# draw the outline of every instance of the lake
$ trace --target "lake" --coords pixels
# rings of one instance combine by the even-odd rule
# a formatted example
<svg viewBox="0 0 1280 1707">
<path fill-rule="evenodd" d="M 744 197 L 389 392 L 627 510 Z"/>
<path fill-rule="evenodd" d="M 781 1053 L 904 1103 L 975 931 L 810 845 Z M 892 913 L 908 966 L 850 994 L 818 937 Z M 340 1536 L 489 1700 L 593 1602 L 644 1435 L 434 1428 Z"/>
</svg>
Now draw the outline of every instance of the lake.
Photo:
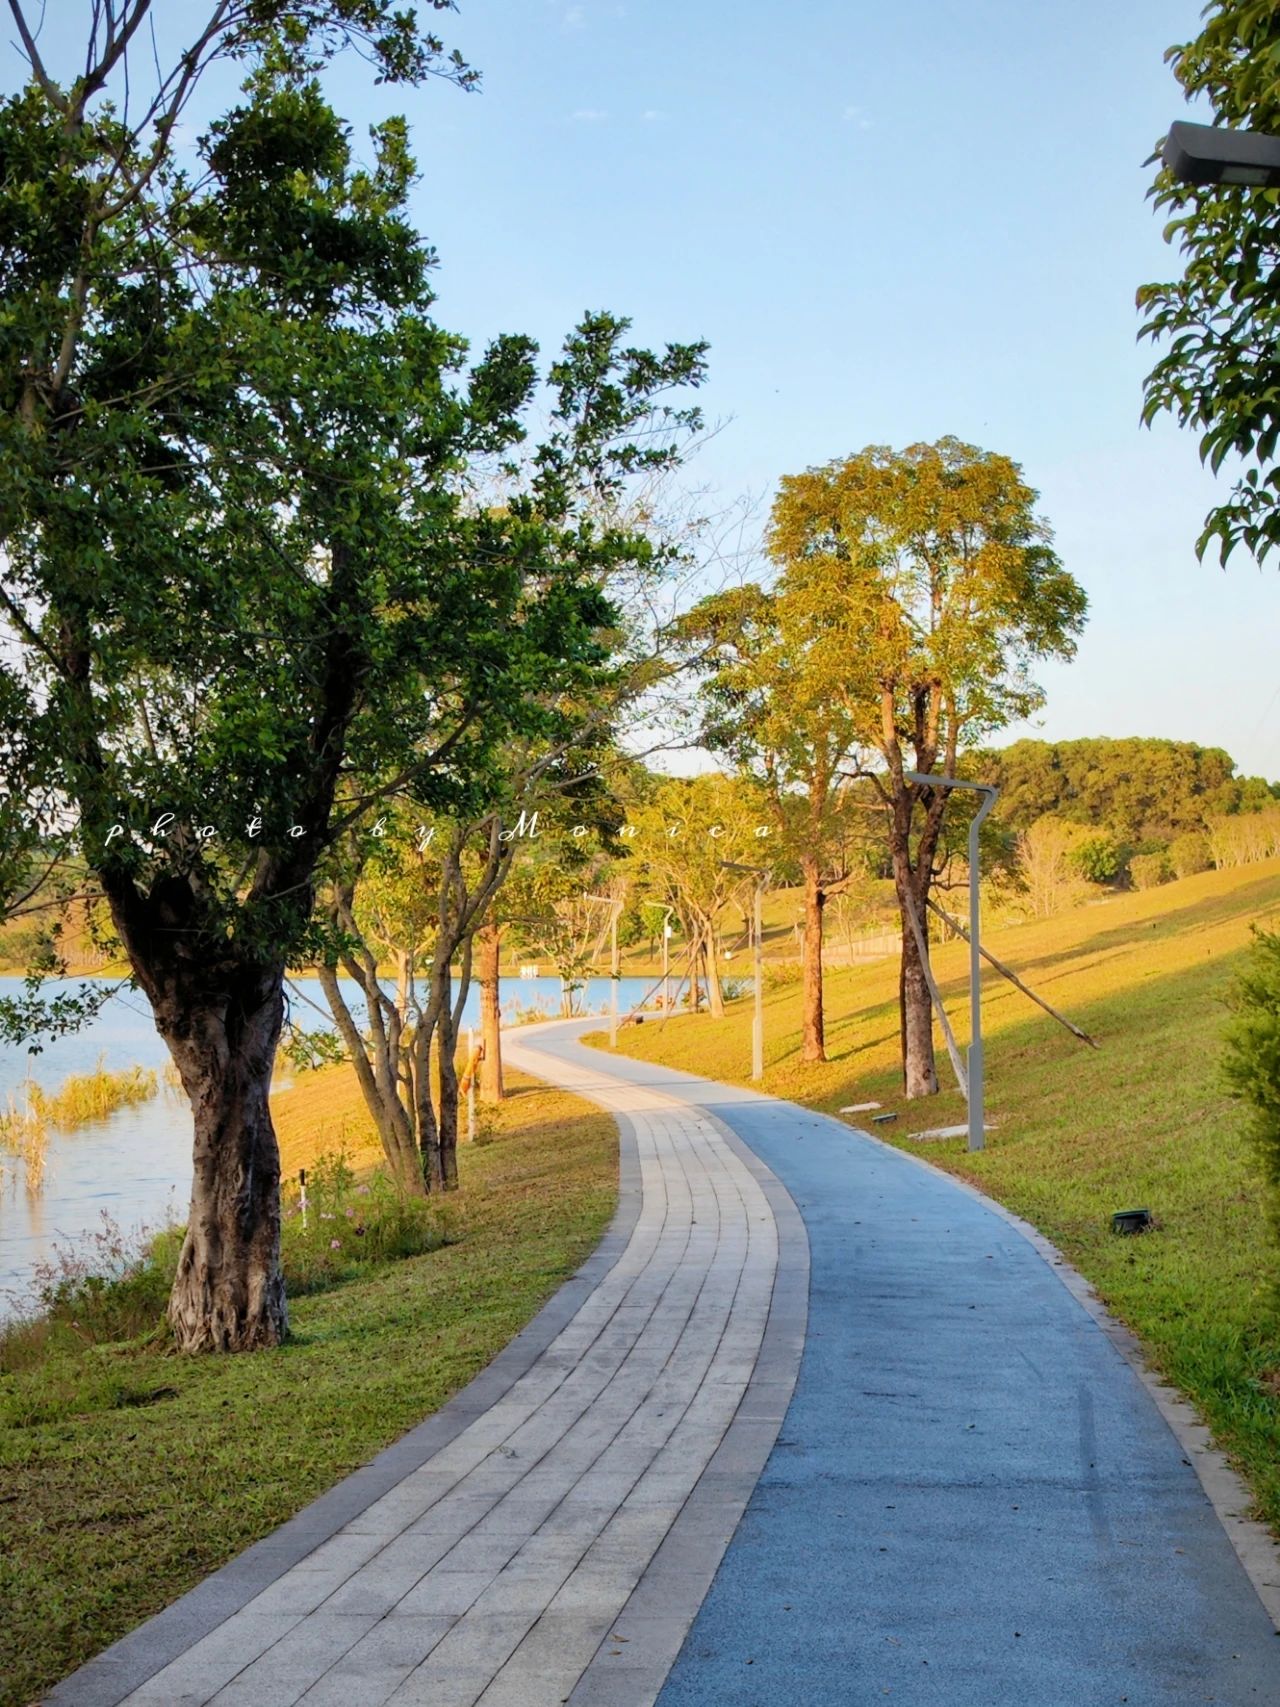
<svg viewBox="0 0 1280 1707">
<path fill-rule="evenodd" d="M 190 1186 L 191 1125 L 184 1096 L 163 1085 L 155 1098 L 66 1133 L 50 1128 L 43 1186 L 37 1195 L 24 1189 L 22 1162 L 0 1151 L 0 1319 L 12 1315 L 28 1290 L 36 1268 L 60 1250 L 82 1248 L 104 1224 L 103 1214 L 126 1235 L 185 1218 Z M 141 993 L 120 987 L 84 1030 L 47 1044 L 39 1055 L 29 1056 L 23 1047 L 0 1046 L 0 1105 L 7 1106 L 10 1093 L 21 1107 L 24 1081 L 30 1076 L 51 1093 L 70 1075 L 93 1071 L 101 1057 L 108 1071 L 139 1065 L 161 1070 L 170 1058 L 154 1027 L 149 1005 Z M 560 1012 L 560 980 L 555 977 L 503 977 L 501 987 L 504 1020 L 511 1024 L 534 1013 L 550 1019 Z M 303 1030 L 332 1029 L 318 982 L 298 979 L 289 994 L 291 1014 Z M 654 989 L 654 978 L 623 977 L 618 982 L 619 1014 L 624 1015 Z M 590 979 L 578 997 L 579 1011 L 608 1014 L 610 979 Z M 479 989 L 473 981 L 463 1017 L 463 1026 L 479 1024 Z M 75 979 L 48 982 L 47 994 L 85 984 L 116 984 L 119 980 Z M 24 981 L 18 976 L 0 976 L 0 995 L 21 995 Z M 344 992 L 359 1020 L 364 1012 L 357 988 L 344 980 Z"/>
</svg>

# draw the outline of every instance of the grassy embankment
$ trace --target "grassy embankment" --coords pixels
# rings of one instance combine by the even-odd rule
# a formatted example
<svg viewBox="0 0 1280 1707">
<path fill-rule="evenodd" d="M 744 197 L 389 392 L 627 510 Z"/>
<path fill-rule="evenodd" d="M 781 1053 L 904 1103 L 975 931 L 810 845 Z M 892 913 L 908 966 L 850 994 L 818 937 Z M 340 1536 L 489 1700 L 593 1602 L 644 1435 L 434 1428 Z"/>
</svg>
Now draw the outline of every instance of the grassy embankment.
<svg viewBox="0 0 1280 1707">
<path fill-rule="evenodd" d="M 240 1358 L 184 1359 L 167 1353 L 145 1330 L 163 1307 L 163 1275 L 141 1283 L 114 1305 L 104 1302 L 37 1330 L 0 1338 L 0 1705 L 22 1707 L 64 1674 L 188 1588 L 435 1409 L 490 1361 L 594 1247 L 616 1202 L 617 1147 L 615 1123 L 579 1100 L 512 1074 L 512 1096 L 493 1114 L 492 1141 L 460 1151 L 461 1191 L 446 1202 L 443 1247 L 380 1265 L 347 1258 L 367 1251 L 339 1202 L 331 1226 L 320 1227 L 314 1201 L 308 1241 L 286 1237 L 287 1264 L 311 1290 L 290 1302 L 292 1338 L 281 1351 Z M 286 1178 L 315 1163 L 343 1147 L 359 1179 L 380 1155 L 351 1073 L 340 1066 L 313 1075 L 274 1101 Z M 375 1227 L 371 1199 L 355 1183 L 343 1198 Z"/>
<path fill-rule="evenodd" d="M 1216 1079 L 1225 990 L 1248 945 L 1250 923 L 1280 916 L 1280 861 L 1211 873 L 989 934 L 988 946 L 1036 989 L 1100 1041 L 1098 1051 L 1084 1047 L 989 969 L 983 983 L 988 1115 L 998 1123 L 983 1152 L 969 1156 L 963 1139 L 913 1143 L 912 1132 L 964 1121 L 964 1106 L 939 1041 L 943 1095 L 911 1104 L 901 1099 L 898 1062 L 896 961 L 834 972 L 826 979 L 828 1063 L 805 1066 L 799 1059 L 799 985 L 777 988 L 765 997 L 766 1091 L 835 1114 L 841 1106 L 875 1099 L 898 1117 L 876 1133 L 973 1182 L 1040 1228 L 1094 1284 L 1108 1304 L 1143 1339 L 1153 1363 L 1191 1398 L 1255 1490 L 1259 1511 L 1280 1531 L 1280 1321 L 1275 1298 L 1277 1256 L 1263 1216 L 1261 1188 L 1236 1110 Z M 724 1080 L 749 1082 L 751 1000 L 735 1001 L 724 1019 L 682 1017 L 621 1032 L 625 1052 Z M 962 1049 L 967 1041 L 967 946 L 957 941 L 936 948 L 935 967 Z M 1159 1227 L 1139 1238 L 1116 1237 L 1109 1231 L 1112 1210 L 1149 1206 Z"/>
</svg>

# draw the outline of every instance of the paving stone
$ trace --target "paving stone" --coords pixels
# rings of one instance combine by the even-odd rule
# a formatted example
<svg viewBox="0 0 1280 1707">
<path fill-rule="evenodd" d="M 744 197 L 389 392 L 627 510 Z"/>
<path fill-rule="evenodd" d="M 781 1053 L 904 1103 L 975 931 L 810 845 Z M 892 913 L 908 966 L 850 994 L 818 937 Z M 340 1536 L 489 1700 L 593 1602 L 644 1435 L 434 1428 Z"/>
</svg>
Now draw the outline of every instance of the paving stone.
<svg viewBox="0 0 1280 1707">
<path fill-rule="evenodd" d="M 210 1602 L 208 1632 L 150 1679 L 110 1652 L 80 1694 L 60 1695 L 57 1707 L 175 1706 L 190 1689 L 190 1707 L 369 1707 L 552 1707 L 568 1696 L 608 1707 L 617 1677 L 601 1673 L 599 1702 L 581 1691 L 610 1657 L 640 1692 L 627 1707 L 646 1707 L 670 1665 L 713 1563 L 721 1554 L 784 1414 L 804 1306 L 804 1264 L 791 1264 L 779 1293 L 779 1240 L 767 1188 L 773 1177 L 714 1120 L 648 1088 L 539 1054 L 534 1038 L 511 1041 L 510 1058 L 614 1107 L 625 1135 L 623 1177 L 631 1194 L 614 1233 L 538 1319 L 462 1395 L 284 1528 L 228 1579 L 226 1617 Z M 633 1596 L 646 1651 L 597 1652 Z M 713 1460 L 716 1478 L 702 1503 L 691 1505 Z M 770 1353 L 760 1392 L 751 1387 L 765 1345 Z"/>
</svg>

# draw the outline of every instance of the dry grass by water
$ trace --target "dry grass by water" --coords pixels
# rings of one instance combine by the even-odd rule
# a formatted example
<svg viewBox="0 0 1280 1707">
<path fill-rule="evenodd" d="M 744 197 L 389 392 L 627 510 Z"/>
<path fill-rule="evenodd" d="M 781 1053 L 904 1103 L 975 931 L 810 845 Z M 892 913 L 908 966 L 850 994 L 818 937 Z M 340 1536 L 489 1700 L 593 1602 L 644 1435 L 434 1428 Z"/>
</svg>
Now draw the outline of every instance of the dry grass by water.
<svg viewBox="0 0 1280 1707">
<path fill-rule="evenodd" d="M 981 1153 L 969 1155 L 963 1139 L 921 1142 L 912 1134 L 965 1121 L 964 1105 L 939 1047 L 940 1096 L 904 1102 L 898 1061 L 897 968 L 893 960 L 831 973 L 827 979 L 828 1063 L 801 1062 L 799 987 L 780 984 L 765 995 L 766 1091 L 836 1115 L 846 1105 L 875 1100 L 898 1118 L 871 1131 L 976 1184 L 1040 1228 L 1096 1286 L 1108 1305 L 1139 1334 L 1154 1365 L 1192 1398 L 1254 1489 L 1259 1511 L 1280 1533 L 1280 1314 L 1277 1310 L 1277 1250 L 1264 1216 L 1262 1186 L 1239 1116 L 1217 1079 L 1226 990 L 1247 949 L 1251 924 L 1280 918 L 1280 860 L 1210 873 L 988 934 L 990 949 L 1102 1043 L 1097 1051 L 1082 1046 L 989 969 L 982 979 L 988 1114 L 999 1122 Z M 621 1033 L 624 1052 L 723 1080 L 749 1083 L 751 999 L 734 1003 L 724 1019 L 678 1017 Z M 955 941 L 935 949 L 935 968 L 962 1047 L 967 1039 L 967 946 Z M 1148 1206 L 1158 1219 L 1156 1230 L 1136 1239 L 1111 1234 L 1111 1212 Z"/>
<path fill-rule="evenodd" d="M 119 1071 L 108 1071 L 101 1056 L 93 1073 L 69 1076 L 56 1093 L 49 1093 L 33 1080 L 24 1081 L 20 1095 L 10 1091 L 5 1108 L 0 1109 L 0 1150 L 21 1162 L 24 1187 L 33 1197 L 41 1192 L 45 1179 L 50 1128 L 68 1131 L 108 1116 L 120 1108 L 147 1101 L 157 1093 L 158 1081 L 155 1071 L 137 1066 Z M 4 1185 L 4 1172 L 0 1169 L 0 1186 Z"/>
</svg>

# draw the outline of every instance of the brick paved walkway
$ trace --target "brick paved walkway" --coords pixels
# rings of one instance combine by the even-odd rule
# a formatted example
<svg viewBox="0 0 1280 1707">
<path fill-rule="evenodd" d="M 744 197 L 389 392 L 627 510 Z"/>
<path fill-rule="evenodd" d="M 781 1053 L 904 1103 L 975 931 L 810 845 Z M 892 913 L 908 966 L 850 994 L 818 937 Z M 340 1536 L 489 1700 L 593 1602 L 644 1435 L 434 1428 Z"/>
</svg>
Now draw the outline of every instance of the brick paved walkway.
<svg viewBox="0 0 1280 1707">
<path fill-rule="evenodd" d="M 587 1093 L 616 1114 L 624 1137 L 621 1225 L 585 1287 L 571 1284 L 512 1349 L 425 1429 L 409 1437 L 270 1538 L 60 1686 L 49 1699 L 59 1707 L 294 1707 L 559 1707 L 563 1702 L 644 1707 L 655 1699 L 773 1445 L 791 1394 L 803 1339 L 808 1254 L 802 1224 L 770 1173 L 716 1120 L 661 1093 L 540 1056 L 534 1032 L 508 1047 L 511 1064 Z M 778 1218 L 790 1234 L 780 1266 Z"/>
</svg>

